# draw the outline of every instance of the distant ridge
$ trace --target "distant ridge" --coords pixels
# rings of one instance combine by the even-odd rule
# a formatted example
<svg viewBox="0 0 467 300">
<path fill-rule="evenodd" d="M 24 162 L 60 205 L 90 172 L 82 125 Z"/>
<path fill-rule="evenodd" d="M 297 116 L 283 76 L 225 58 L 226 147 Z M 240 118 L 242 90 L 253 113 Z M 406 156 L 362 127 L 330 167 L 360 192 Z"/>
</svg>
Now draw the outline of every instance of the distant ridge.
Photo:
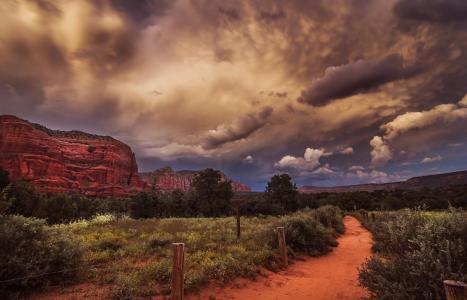
<svg viewBox="0 0 467 300">
<path fill-rule="evenodd" d="M 344 186 L 326 187 L 304 186 L 299 188 L 299 191 L 303 193 L 339 193 L 361 191 L 367 191 L 369 192 L 379 190 L 411 189 L 432 188 L 467 184 L 467 171 L 459 171 L 455 172 L 445 173 L 414 177 L 404 181 L 378 184 L 374 183 L 354 185 Z"/>
</svg>

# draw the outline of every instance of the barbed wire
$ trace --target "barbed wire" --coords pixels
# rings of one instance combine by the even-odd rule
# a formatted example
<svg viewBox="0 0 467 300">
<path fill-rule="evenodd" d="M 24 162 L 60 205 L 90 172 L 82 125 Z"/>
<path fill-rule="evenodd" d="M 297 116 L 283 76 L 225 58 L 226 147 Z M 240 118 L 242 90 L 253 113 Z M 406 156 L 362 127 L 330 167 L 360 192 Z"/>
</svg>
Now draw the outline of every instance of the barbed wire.
<svg viewBox="0 0 467 300">
<path fill-rule="evenodd" d="M 81 266 L 74 268 L 65 269 L 57 271 L 42 273 L 43 274 L 32 275 L 21 277 L 14 278 L 3 280 L 0 281 L 0 284 L 5 283 L 35 278 L 44 277 L 44 276 L 56 274 L 69 272 L 87 268 L 91 269 L 92 268 L 101 266 L 109 264 L 106 261 L 105 263 L 101 263 L 86 265 Z"/>
</svg>

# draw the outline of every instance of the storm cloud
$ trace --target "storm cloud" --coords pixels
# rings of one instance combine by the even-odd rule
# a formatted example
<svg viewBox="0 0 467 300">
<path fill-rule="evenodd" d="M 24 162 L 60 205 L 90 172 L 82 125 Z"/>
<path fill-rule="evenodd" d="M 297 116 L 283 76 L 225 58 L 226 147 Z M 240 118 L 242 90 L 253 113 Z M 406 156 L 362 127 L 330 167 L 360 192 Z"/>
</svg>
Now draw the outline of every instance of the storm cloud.
<svg viewBox="0 0 467 300">
<path fill-rule="evenodd" d="M 177 169 L 210 167 L 221 168 L 233 178 L 245 181 L 261 191 L 266 180 L 275 172 L 294 169 L 294 180 L 301 184 L 313 179 L 327 185 L 400 179 L 399 172 L 406 162 L 416 164 L 420 173 L 426 172 L 424 158 L 443 157 L 428 164 L 442 171 L 455 166 L 466 167 L 467 139 L 463 133 L 465 100 L 460 101 L 467 93 L 467 58 L 466 3 L 462 0 L 385 0 L 286 1 L 156 0 L 132 1 L 128 0 L 76 1 L 52 0 L 0 0 L 0 114 L 12 114 L 55 129 L 75 129 L 113 136 L 131 145 L 136 154 L 141 171 L 169 165 Z M 336 154 L 320 156 L 318 160 L 302 155 L 307 148 Z M 353 166 L 361 166 L 359 170 L 348 170 Z"/>
<path fill-rule="evenodd" d="M 334 100 L 351 96 L 360 93 L 364 93 L 372 90 L 386 83 L 407 77 L 410 73 L 404 66 L 402 57 L 397 54 L 392 54 L 381 59 L 365 60 L 359 60 L 355 62 L 340 66 L 334 66 L 326 69 L 323 77 L 315 80 L 307 90 L 303 91 L 301 95 L 298 99 L 299 102 L 309 104 L 316 106 L 323 106 Z"/>
<path fill-rule="evenodd" d="M 224 144 L 246 138 L 265 125 L 274 108 L 266 107 L 257 113 L 251 113 L 235 120 L 230 124 L 222 124 L 215 129 L 208 132 L 202 143 L 205 148 L 210 149 L 220 146 Z"/>
<path fill-rule="evenodd" d="M 434 22 L 455 22 L 459 21 L 463 22 L 467 22 L 467 2 L 463 0 L 399 0 L 394 7 L 394 12 L 401 18 L 410 20 Z"/>
</svg>

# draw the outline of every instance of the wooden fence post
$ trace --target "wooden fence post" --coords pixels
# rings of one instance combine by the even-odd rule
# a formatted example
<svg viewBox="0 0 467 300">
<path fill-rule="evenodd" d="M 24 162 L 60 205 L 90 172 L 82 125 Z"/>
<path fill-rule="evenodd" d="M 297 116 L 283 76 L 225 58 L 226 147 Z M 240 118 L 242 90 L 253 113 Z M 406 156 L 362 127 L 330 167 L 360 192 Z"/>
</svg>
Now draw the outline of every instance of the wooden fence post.
<svg viewBox="0 0 467 300">
<path fill-rule="evenodd" d="M 171 300 L 184 300 L 184 243 L 173 243 L 173 260 L 172 281 Z"/>
<path fill-rule="evenodd" d="M 240 209 L 238 205 L 236 208 L 236 227 L 237 239 L 240 239 L 241 235 L 240 217 Z"/>
<path fill-rule="evenodd" d="M 288 265 L 287 249 L 286 247 L 285 232 L 284 227 L 277 227 L 278 241 L 279 248 L 281 261 L 282 261 L 283 267 L 287 267 Z"/>
<path fill-rule="evenodd" d="M 447 300 L 467 300 L 467 284 L 464 283 L 459 281 L 449 280 L 444 280 L 443 282 L 445 290 L 445 292 Z"/>
</svg>

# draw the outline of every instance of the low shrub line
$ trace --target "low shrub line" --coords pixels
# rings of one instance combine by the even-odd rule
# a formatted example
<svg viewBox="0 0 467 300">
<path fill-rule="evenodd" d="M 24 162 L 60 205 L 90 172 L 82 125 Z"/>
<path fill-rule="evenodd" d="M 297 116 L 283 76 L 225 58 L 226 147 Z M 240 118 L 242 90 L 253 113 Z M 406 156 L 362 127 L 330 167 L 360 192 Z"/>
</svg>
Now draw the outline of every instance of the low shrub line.
<svg viewBox="0 0 467 300">
<path fill-rule="evenodd" d="M 235 221 L 234 217 L 220 218 L 181 218 L 136 220 L 127 218 L 119 219 L 109 216 L 102 215 L 88 221 L 80 221 L 52 226 L 48 225 L 42 220 L 9 215 L 0 217 L 0 288 L 3 298 L 19 297 L 26 291 L 43 289 L 52 284 L 66 284 L 71 281 L 111 285 L 110 297 L 114 299 L 127 299 L 168 293 L 171 279 L 171 249 L 169 245 L 174 242 L 183 242 L 186 246 L 185 264 L 186 268 L 185 285 L 186 290 L 194 290 L 211 280 L 226 282 L 238 276 L 252 278 L 261 272 L 261 265 L 274 271 L 280 268 L 277 259 L 277 236 L 273 228 L 284 225 L 289 255 L 293 258 L 297 252 L 315 256 L 329 252 L 337 244 L 336 237 L 343 232 L 342 214 L 337 207 L 326 206 L 318 209 L 305 209 L 289 215 L 249 217 L 242 218 L 242 236 L 238 241 L 235 232 Z M 8 279 L 20 277 L 29 277 L 65 269 L 73 270 L 59 276 L 53 274 L 10 282 L 1 282 Z M 103 263 L 102 267 L 84 270 L 78 267 Z"/>
</svg>

